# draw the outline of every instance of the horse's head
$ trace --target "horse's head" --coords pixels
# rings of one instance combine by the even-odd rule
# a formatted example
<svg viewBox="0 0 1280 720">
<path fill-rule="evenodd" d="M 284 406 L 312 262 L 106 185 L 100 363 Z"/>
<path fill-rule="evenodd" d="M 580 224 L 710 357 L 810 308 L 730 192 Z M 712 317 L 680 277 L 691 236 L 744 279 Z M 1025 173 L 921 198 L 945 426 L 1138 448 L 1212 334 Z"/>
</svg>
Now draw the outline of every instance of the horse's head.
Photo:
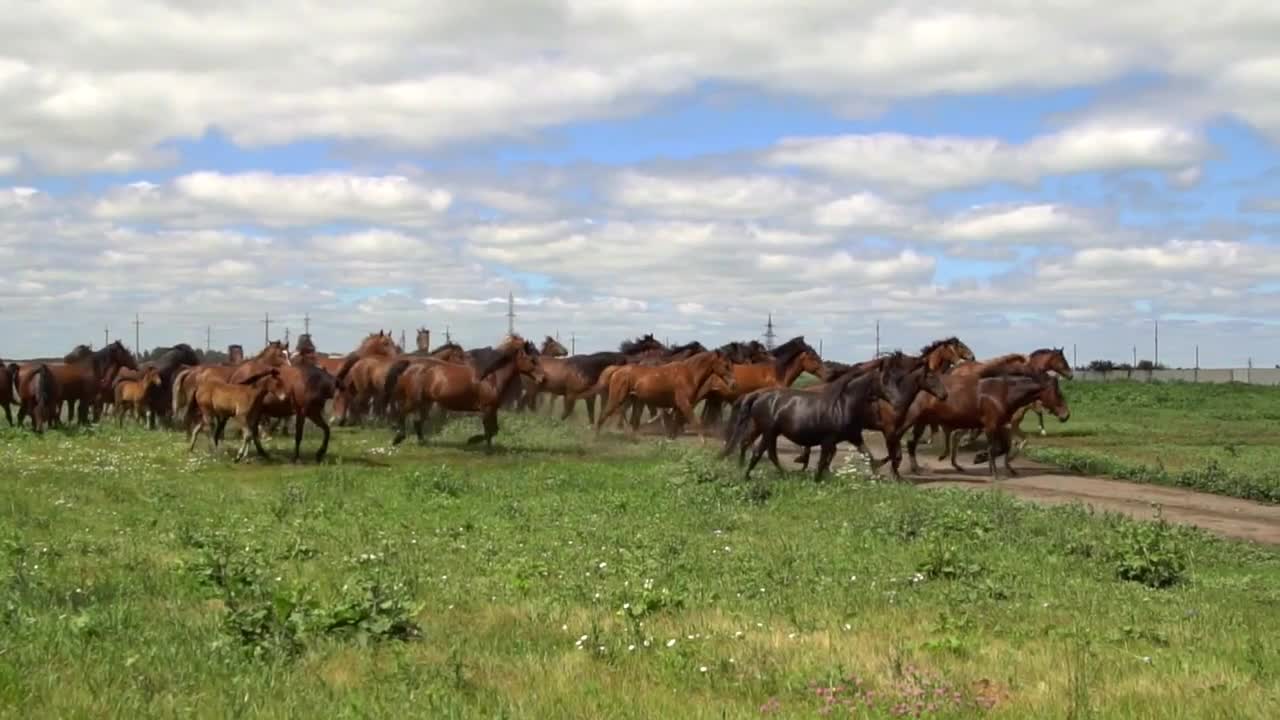
<svg viewBox="0 0 1280 720">
<path fill-rule="evenodd" d="M 1058 418 L 1060 422 L 1066 422 L 1070 416 L 1070 410 L 1066 400 L 1061 391 L 1057 377 L 1045 372 L 1041 380 L 1041 388 L 1038 399 L 1041 404 Z"/>
<path fill-rule="evenodd" d="M 967 345 L 955 337 L 943 338 L 923 347 L 920 352 L 926 363 L 936 372 L 944 371 L 957 364 L 974 360 L 974 355 Z"/>
<path fill-rule="evenodd" d="M 666 350 L 666 346 L 655 338 L 652 333 L 648 333 L 633 340 L 622 342 L 619 347 L 620 351 L 628 355 L 635 355 L 647 353 L 654 353 L 661 352 Z"/>
<path fill-rule="evenodd" d="M 299 334 L 295 347 L 296 354 L 312 354 L 316 353 L 316 348 L 310 334 L 308 333 Z"/>
<path fill-rule="evenodd" d="M 1073 369 L 1065 357 L 1064 348 L 1043 348 L 1032 352 L 1029 357 L 1033 365 L 1038 368 L 1050 372 L 1054 372 L 1069 379 L 1073 378 Z"/>
<path fill-rule="evenodd" d="M 153 366 L 147 368 L 144 372 L 141 378 L 141 383 L 144 389 L 160 385 L 162 379 L 158 368 Z"/>
<path fill-rule="evenodd" d="M 799 360 L 801 371 L 822 378 L 825 372 L 825 367 L 819 355 L 812 348 L 808 348 L 801 353 Z"/>
<path fill-rule="evenodd" d="M 278 367 L 290 364 L 287 350 L 280 341 L 270 341 L 264 348 L 254 359 L 273 367 Z"/>
<path fill-rule="evenodd" d="M 513 333 L 505 336 L 502 342 L 497 347 L 498 350 L 507 350 L 513 348 L 523 348 L 529 344 L 521 335 Z"/>
<path fill-rule="evenodd" d="M 136 361 L 133 355 L 123 344 L 119 339 L 106 346 L 107 355 L 110 361 L 118 367 L 122 367 L 134 370 L 138 369 Z"/>
<path fill-rule="evenodd" d="M 733 366 L 729 358 L 725 353 L 718 351 L 711 351 L 705 354 L 710 355 L 711 375 L 720 379 L 730 391 L 736 390 L 736 386 L 735 377 L 733 371 Z"/>
<path fill-rule="evenodd" d="M 278 402 L 282 402 L 288 399 L 288 388 L 278 368 L 273 367 L 262 376 L 255 384 L 255 386 L 266 391 L 266 396 Z"/>
<path fill-rule="evenodd" d="M 431 335 L 430 330 L 422 327 L 420 327 L 416 333 L 416 348 L 421 351 L 428 351 L 430 348 L 430 341 Z"/>
<path fill-rule="evenodd" d="M 539 362 L 539 350 L 529 341 L 525 341 L 516 351 L 515 361 L 517 370 L 520 374 L 527 375 L 536 382 L 541 383 L 545 377 Z"/>
<path fill-rule="evenodd" d="M 64 362 L 69 364 L 73 363 L 82 362 L 91 358 L 93 354 L 91 346 L 87 344 L 78 344 L 68 354 L 64 356 Z"/>
<path fill-rule="evenodd" d="M 540 351 L 541 355 L 547 357 L 563 357 L 568 355 L 569 351 L 556 339 L 548 335 L 545 338 Z"/>
<path fill-rule="evenodd" d="M 356 353 L 362 357 L 373 356 L 380 356 L 389 357 L 400 354 L 399 349 L 391 335 L 380 330 L 378 333 L 368 335 L 357 348 Z"/>
</svg>

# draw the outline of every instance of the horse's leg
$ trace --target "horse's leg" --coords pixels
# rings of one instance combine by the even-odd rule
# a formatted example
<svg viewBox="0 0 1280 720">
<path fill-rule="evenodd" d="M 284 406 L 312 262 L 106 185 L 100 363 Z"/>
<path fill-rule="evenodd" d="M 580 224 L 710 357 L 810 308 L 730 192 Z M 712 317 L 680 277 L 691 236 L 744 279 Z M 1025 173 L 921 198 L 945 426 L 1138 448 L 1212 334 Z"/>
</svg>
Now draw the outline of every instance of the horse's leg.
<svg viewBox="0 0 1280 720">
<path fill-rule="evenodd" d="M 950 463 L 954 469 L 960 472 L 965 472 L 963 468 L 959 464 L 956 456 L 959 449 L 959 442 L 952 442 L 950 450 Z"/>
<path fill-rule="evenodd" d="M 920 467 L 916 455 L 916 451 L 924 428 L 919 423 L 911 427 L 911 438 L 908 442 L 907 448 L 908 452 L 908 458 L 910 462 L 910 471 L 914 474 L 920 473 Z"/>
<path fill-rule="evenodd" d="M 815 476 L 815 481 L 821 481 L 829 469 L 834 457 L 837 447 L 836 443 L 828 442 L 822 445 L 820 449 L 820 454 Z"/>
<path fill-rule="evenodd" d="M 265 459 L 269 457 L 260 440 L 259 429 L 261 423 L 260 418 L 257 421 L 250 423 L 249 435 L 251 438 L 257 453 L 260 457 Z M 247 457 L 247 443 L 243 454 Z"/>
<path fill-rule="evenodd" d="M 197 424 L 196 424 L 191 433 L 190 438 L 189 453 L 193 451 L 200 432 L 203 428 L 204 424 L 203 421 Z M 212 443 L 212 436 L 211 438 L 210 437 Z"/>
<path fill-rule="evenodd" d="M 322 442 L 316 454 L 316 463 L 322 462 L 328 448 L 330 437 L 330 424 L 325 420 L 323 405 L 321 404 L 309 412 L 308 417 L 322 432 Z"/>
<path fill-rule="evenodd" d="M 393 446 L 401 443 L 407 435 L 407 425 L 410 412 L 406 412 L 403 404 L 397 421 L 393 421 L 393 428 L 395 432 L 391 443 Z M 421 419 L 420 417 L 415 420 L 415 428 L 417 429 L 419 437 L 421 438 Z"/>
<path fill-rule="evenodd" d="M 811 449 L 809 446 L 805 446 L 797 456 L 792 461 L 801 465 L 802 469 L 807 469 L 807 466 L 810 459 L 810 453 Z"/>
<path fill-rule="evenodd" d="M 1003 459 L 1005 468 L 1010 477 L 1016 477 L 1018 474 L 1012 467 L 1010 463 L 1012 458 L 1012 447 L 1011 438 L 1006 430 L 1001 433 L 1001 451 L 1003 455 Z"/>
<path fill-rule="evenodd" d="M 744 473 L 744 479 L 749 479 L 751 472 L 764 454 L 769 442 L 769 436 L 772 430 L 762 433 L 752 454 L 752 456 Z"/>
<path fill-rule="evenodd" d="M 300 460 L 300 450 L 303 438 L 305 421 L 303 412 L 300 411 L 295 414 L 294 431 L 295 447 L 292 462 L 297 464 Z"/>
<path fill-rule="evenodd" d="M 777 448 L 777 434 L 773 434 L 767 437 L 767 451 L 770 460 L 777 470 L 779 474 L 785 476 L 786 473 L 779 460 Z"/>
<path fill-rule="evenodd" d="M 745 462 L 746 453 L 752 442 L 756 440 L 761 435 L 760 431 L 756 427 L 754 423 L 749 421 L 750 423 L 745 436 L 740 443 L 738 464 L 740 468 Z"/>
<path fill-rule="evenodd" d="M 10 427 L 14 427 L 14 422 L 13 417 L 11 413 L 10 407 L 8 402 L 4 402 L 3 407 L 7 423 Z"/>
<path fill-rule="evenodd" d="M 595 434 L 598 436 L 604 424 L 620 407 L 627 396 L 621 392 L 615 394 L 611 389 L 600 414 L 597 418 L 595 424 Z"/>
</svg>

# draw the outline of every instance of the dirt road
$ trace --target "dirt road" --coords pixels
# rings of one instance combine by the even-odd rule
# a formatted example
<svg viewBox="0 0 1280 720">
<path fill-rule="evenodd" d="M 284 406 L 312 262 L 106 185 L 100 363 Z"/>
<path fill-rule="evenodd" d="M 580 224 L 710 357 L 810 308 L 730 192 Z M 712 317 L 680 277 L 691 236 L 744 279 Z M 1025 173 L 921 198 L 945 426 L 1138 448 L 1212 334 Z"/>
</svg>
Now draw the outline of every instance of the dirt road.
<svg viewBox="0 0 1280 720">
<path fill-rule="evenodd" d="M 1050 505 L 1080 502 L 1098 511 L 1113 511 L 1144 519 L 1154 518 L 1156 503 L 1160 506 L 1164 517 L 1171 522 L 1194 525 L 1221 536 L 1280 546 L 1280 506 L 1181 489 L 1072 474 L 1019 456 L 1012 463 L 1019 476 L 991 482 L 985 465 L 971 466 L 972 452 L 960 451 L 958 458 L 963 467 L 974 469 L 958 474 L 948 462 L 937 460 L 938 449 L 922 444 L 918 456 L 923 472 L 916 476 L 904 475 L 905 479 L 924 489 L 955 488 L 976 491 L 1000 491 L 1033 502 Z M 883 442 L 879 434 L 866 433 L 868 444 L 876 458 L 885 456 Z M 784 441 L 779 443 L 780 459 L 789 466 L 798 449 Z M 844 463 L 851 448 L 842 445 L 833 467 Z M 774 472 L 766 457 L 755 472 Z M 810 467 L 815 467 L 818 453 L 815 448 Z"/>
</svg>

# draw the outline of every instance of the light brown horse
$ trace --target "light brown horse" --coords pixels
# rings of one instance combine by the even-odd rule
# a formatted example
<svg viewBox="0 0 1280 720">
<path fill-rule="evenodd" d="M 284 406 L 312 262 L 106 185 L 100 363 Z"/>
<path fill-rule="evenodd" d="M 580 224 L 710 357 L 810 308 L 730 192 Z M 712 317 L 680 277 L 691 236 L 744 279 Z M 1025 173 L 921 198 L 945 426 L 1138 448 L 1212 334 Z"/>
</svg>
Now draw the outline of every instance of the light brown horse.
<svg viewBox="0 0 1280 720">
<path fill-rule="evenodd" d="M 597 436 L 608 418 L 620 409 L 628 399 L 634 398 L 631 420 L 631 430 L 633 434 L 638 430 L 641 405 L 678 410 L 684 421 L 695 425 L 701 440 L 705 442 L 702 424 L 693 415 L 693 400 L 701 386 L 713 375 L 718 376 L 731 393 L 735 386 L 731 367 L 725 355 L 717 351 L 703 351 L 684 359 L 654 366 L 642 365 L 627 365 L 614 368 L 608 380 L 608 400 L 595 425 Z"/>
<path fill-rule="evenodd" d="M 700 342 L 694 341 L 669 348 L 650 348 L 628 356 L 624 365 L 607 368 L 602 372 L 598 383 L 600 387 L 598 394 L 603 397 L 607 396 L 612 374 L 622 367 L 631 366 L 657 367 L 684 360 L 708 350 Z M 670 415 L 674 412 L 673 408 L 663 410 L 654 404 L 645 402 L 633 395 L 624 400 L 624 410 L 619 414 L 618 427 L 620 431 L 624 426 L 627 411 L 638 421 L 640 411 L 647 408 L 650 423 L 658 420 L 661 414 Z M 676 420 L 672 417 L 664 417 L 668 425 Z M 721 352 L 726 362 L 730 362 L 727 356 Z"/>
<path fill-rule="evenodd" d="M 1062 348 L 1042 348 L 1032 351 L 1029 355 L 1017 354 L 1008 354 L 979 363 L 974 363 L 956 370 L 961 373 L 980 374 L 992 368 L 1026 365 L 1042 372 L 1054 372 L 1070 378 L 1073 374 L 1069 363 L 1066 359 Z M 1033 401 L 1030 405 L 1020 407 L 1011 422 L 1011 428 L 1018 441 L 1015 451 L 1025 444 L 1026 438 L 1019 426 L 1026 412 L 1038 406 L 1038 401 Z M 944 448 L 938 459 L 945 459 L 950 456 L 952 447 L 957 441 L 958 429 L 944 429 Z M 974 428 L 971 432 L 971 439 L 980 431 Z M 1043 418 L 1041 414 L 1041 425 L 1043 428 Z"/>
<path fill-rule="evenodd" d="M 148 403 L 148 395 L 154 391 L 160 384 L 161 379 L 158 368 L 152 367 L 143 371 L 141 377 L 137 379 L 117 379 L 113 385 L 113 409 L 118 426 L 123 426 L 124 416 L 132 412 L 139 423 L 145 423 L 145 416 Z"/>
<path fill-rule="evenodd" d="M 381 330 L 377 333 L 368 335 L 355 350 L 345 358 L 336 378 L 338 392 L 342 394 L 346 413 L 338 418 L 338 424 L 358 423 L 370 410 L 374 399 L 380 397 L 387 371 L 394 360 L 404 354 L 403 350 L 394 340 L 391 334 Z"/>
<path fill-rule="evenodd" d="M 280 370 L 274 367 L 249 376 L 237 382 L 227 382 L 211 377 L 200 382 L 189 402 L 188 416 L 199 416 L 191 434 L 189 452 L 192 451 L 201 431 L 208 429 L 210 441 L 210 453 L 215 452 L 220 443 L 227 421 L 234 418 L 241 428 L 242 444 L 235 458 L 238 463 L 247 456 L 250 441 L 252 441 L 260 457 L 267 458 L 268 454 L 261 444 L 258 430 L 264 404 L 268 397 L 282 401 L 286 395 L 286 390 L 280 378 Z"/>
<path fill-rule="evenodd" d="M 133 355 L 118 340 L 96 351 L 85 345 L 78 346 L 64 358 L 64 362 L 46 364 L 57 384 L 60 401 L 67 404 L 68 418 L 76 417 L 79 424 L 84 425 L 90 423 L 91 411 L 94 419 L 101 416 L 100 387 L 106 379 L 113 376 L 121 368 L 137 369 L 137 364 Z M 24 373 L 32 372 L 36 366 L 32 364 L 27 364 L 19 369 L 20 383 Z M 25 414 L 20 408 L 18 421 L 20 425 Z"/>
<path fill-rule="evenodd" d="M 431 333 L 429 329 L 421 327 L 417 330 L 415 339 L 416 345 L 416 349 L 419 351 L 430 351 L 431 347 Z"/>
<path fill-rule="evenodd" d="M 481 413 L 483 432 L 467 439 L 468 445 L 484 441 L 491 450 L 492 439 L 498 432 L 498 411 L 505 390 L 524 376 L 540 379 L 538 350 L 531 342 L 510 338 L 497 348 L 485 348 L 471 351 L 469 363 L 454 363 L 431 359 L 397 362 L 387 377 L 384 395 L 394 399 L 386 404 L 396 412 L 393 423 L 397 428 L 392 444 L 399 444 L 407 435 L 406 423 L 409 416 L 415 416 L 414 426 L 419 441 L 425 442 L 425 426 L 432 408 L 437 405 L 447 411 Z"/>
<path fill-rule="evenodd" d="M 191 404 L 190 399 L 196 388 L 205 380 L 214 379 L 226 382 L 236 382 L 234 375 L 243 368 L 250 368 L 249 372 L 240 374 L 241 379 L 256 372 L 272 368 L 280 369 L 289 365 L 289 358 L 286 345 L 279 341 L 270 341 L 254 358 L 233 364 L 229 359 L 227 364 L 217 365 L 199 365 L 183 368 L 176 373 L 173 380 L 172 405 L 174 414 L 184 410 L 189 412 L 194 408 L 198 413 L 198 407 Z M 183 428 L 188 431 L 197 417 L 189 414 L 184 417 Z"/>
</svg>

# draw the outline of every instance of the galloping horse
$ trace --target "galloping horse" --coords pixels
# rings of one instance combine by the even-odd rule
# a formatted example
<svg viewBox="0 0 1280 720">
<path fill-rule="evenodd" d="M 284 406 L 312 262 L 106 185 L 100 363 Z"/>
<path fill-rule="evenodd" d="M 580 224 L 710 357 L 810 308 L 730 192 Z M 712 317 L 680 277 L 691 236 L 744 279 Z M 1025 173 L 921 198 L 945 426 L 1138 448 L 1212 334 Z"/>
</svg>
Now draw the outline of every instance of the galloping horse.
<svg viewBox="0 0 1280 720">
<path fill-rule="evenodd" d="M 355 350 L 345 358 L 336 378 L 338 390 L 342 395 L 347 414 L 339 417 L 339 424 L 344 425 L 350 422 L 358 422 L 369 409 L 374 398 L 379 397 L 387 370 L 393 360 L 404 354 L 403 350 L 394 340 L 391 334 L 381 330 L 377 333 L 368 335 Z"/>
<path fill-rule="evenodd" d="M 1025 356 L 1009 355 L 980 364 L 969 363 L 957 367 L 944 375 L 944 384 L 948 392 L 947 400 L 939 400 L 925 396 L 918 397 L 895 433 L 900 436 L 909 428 L 913 434 L 908 443 L 908 453 L 913 472 L 919 472 L 915 452 L 926 425 L 936 424 L 950 431 L 957 429 L 985 429 L 979 389 L 984 379 L 1010 373 L 1025 374 L 1039 372 L 1020 359 Z M 959 444 L 950 443 L 949 454 L 952 466 L 958 471 L 964 472 L 955 459 Z M 1035 399 L 1035 394 L 1029 396 L 1028 403 Z M 1010 413 L 1016 410 L 1020 405 L 1010 409 Z"/>
<path fill-rule="evenodd" d="M 700 437 L 704 441 L 702 424 L 695 419 L 692 402 L 698 390 L 711 375 L 718 376 L 732 392 L 734 385 L 733 373 L 729 363 L 723 354 L 716 351 L 702 351 L 687 358 L 658 365 L 634 364 L 614 367 L 608 379 L 609 398 L 595 425 L 597 436 L 605 421 L 627 401 L 634 398 L 631 419 L 631 428 L 633 435 L 638 428 L 641 405 L 677 410 L 687 423 L 695 423 Z"/>
<path fill-rule="evenodd" d="M 777 455 L 777 438 L 781 436 L 806 447 L 819 445 L 821 450 L 815 479 L 820 480 L 829 468 L 838 444 L 845 440 L 861 447 L 861 433 L 875 411 L 875 400 L 899 400 L 886 378 L 891 372 L 890 365 L 858 375 L 849 374 L 831 383 L 821 393 L 811 393 L 786 387 L 772 387 L 754 392 L 743 398 L 725 449 L 730 450 L 752 424 L 761 436 L 743 477 L 747 478 L 765 452 L 780 473 L 784 472 Z"/>
<path fill-rule="evenodd" d="M 132 354 L 118 340 L 95 352 L 84 345 L 78 346 L 64 358 L 64 363 L 46 364 L 57 386 L 59 401 L 67 403 L 68 417 L 76 417 L 79 424 L 84 425 L 90 422 L 90 410 L 93 409 L 95 419 L 100 416 L 100 389 L 107 378 L 113 377 L 120 368 L 138 369 Z M 20 383 L 25 375 L 35 371 L 39 365 L 27 364 L 19 369 Z M 22 423 L 25 408 L 20 408 L 18 423 Z"/>
<path fill-rule="evenodd" d="M 960 340 L 954 336 L 936 340 L 921 348 L 917 357 L 896 352 L 853 365 L 840 376 L 850 375 L 854 376 L 883 367 L 887 364 L 898 366 L 901 371 L 909 374 L 923 365 L 929 375 L 939 375 L 973 357 L 972 351 Z M 924 392 L 938 398 L 937 387 L 932 378 L 921 378 L 918 389 L 905 399 L 906 405 L 896 406 L 886 401 L 878 402 L 878 412 L 873 414 L 867 429 L 879 430 L 884 438 L 887 452 L 886 461 L 892 459 L 891 472 L 895 480 L 900 478 L 898 468 L 901 462 L 900 427 L 908 411 L 910 402 Z M 806 468 L 810 454 L 807 447 L 793 461 Z M 802 389 L 809 392 L 820 392 L 823 385 L 817 384 Z"/>
<path fill-rule="evenodd" d="M 1032 351 L 1029 355 L 1009 354 L 978 363 L 971 363 L 954 371 L 959 373 L 980 374 L 992 368 L 1026 365 L 1042 372 L 1055 372 L 1069 378 L 1073 375 L 1070 365 L 1066 359 L 1062 348 L 1042 348 Z M 1012 432 L 1019 441 L 1015 449 L 1019 449 L 1026 443 L 1026 438 L 1019 426 L 1024 415 L 1030 409 L 1034 409 L 1039 402 L 1035 401 L 1030 405 L 1020 408 L 1011 423 Z M 945 459 L 950 456 L 952 447 L 957 441 L 955 429 L 945 428 L 946 432 L 944 436 L 944 448 L 938 459 Z M 979 430 L 973 429 L 970 434 L 976 435 Z M 1041 414 L 1041 427 L 1043 430 L 1043 418 Z"/>
<path fill-rule="evenodd" d="M 995 457 L 1003 454 L 1005 468 L 1011 477 L 1017 474 L 1010 464 L 1011 457 L 1010 426 L 1014 415 L 1034 403 L 1039 403 L 1065 423 L 1069 418 L 1070 412 L 1055 375 L 1034 368 L 1028 364 L 1008 369 L 995 377 L 984 377 L 978 384 L 978 401 L 982 429 L 987 436 L 989 448 L 986 459 L 992 479 L 997 479 Z"/>
<path fill-rule="evenodd" d="M 387 375 L 383 395 L 390 399 L 386 404 L 396 413 L 393 423 L 397 428 L 392 445 L 401 443 L 406 435 L 406 419 L 415 413 L 415 431 L 420 441 L 425 441 L 424 427 L 433 406 L 438 404 L 446 411 L 481 413 L 483 432 L 467 439 L 468 445 L 483 441 L 491 449 L 493 437 L 498 433 L 498 411 L 504 392 L 521 377 L 528 375 L 539 380 L 538 351 L 532 343 L 515 337 L 495 348 L 486 348 L 470 351 L 468 363 L 455 363 L 429 359 L 411 362 L 407 360 L 398 360 Z"/>
<path fill-rule="evenodd" d="M 657 367 L 687 359 L 697 354 L 707 352 L 706 348 L 697 340 L 673 347 L 661 349 L 654 348 L 628 356 L 627 366 Z M 652 403 L 645 403 L 636 397 L 630 397 L 625 402 L 638 423 L 639 414 L 643 406 L 649 410 L 649 422 L 656 420 L 660 416 L 659 407 Z M 605 370 L 601 375 L 599 382 L 602 387 L 601 394 L 606 393 L 612 374 L 621 368 L 613 367 Z M 619 417 L 618 428 L 623 429 L 626 409 Z M 697 388 L 693 393 L 697 396 Z"/>
</svg>

